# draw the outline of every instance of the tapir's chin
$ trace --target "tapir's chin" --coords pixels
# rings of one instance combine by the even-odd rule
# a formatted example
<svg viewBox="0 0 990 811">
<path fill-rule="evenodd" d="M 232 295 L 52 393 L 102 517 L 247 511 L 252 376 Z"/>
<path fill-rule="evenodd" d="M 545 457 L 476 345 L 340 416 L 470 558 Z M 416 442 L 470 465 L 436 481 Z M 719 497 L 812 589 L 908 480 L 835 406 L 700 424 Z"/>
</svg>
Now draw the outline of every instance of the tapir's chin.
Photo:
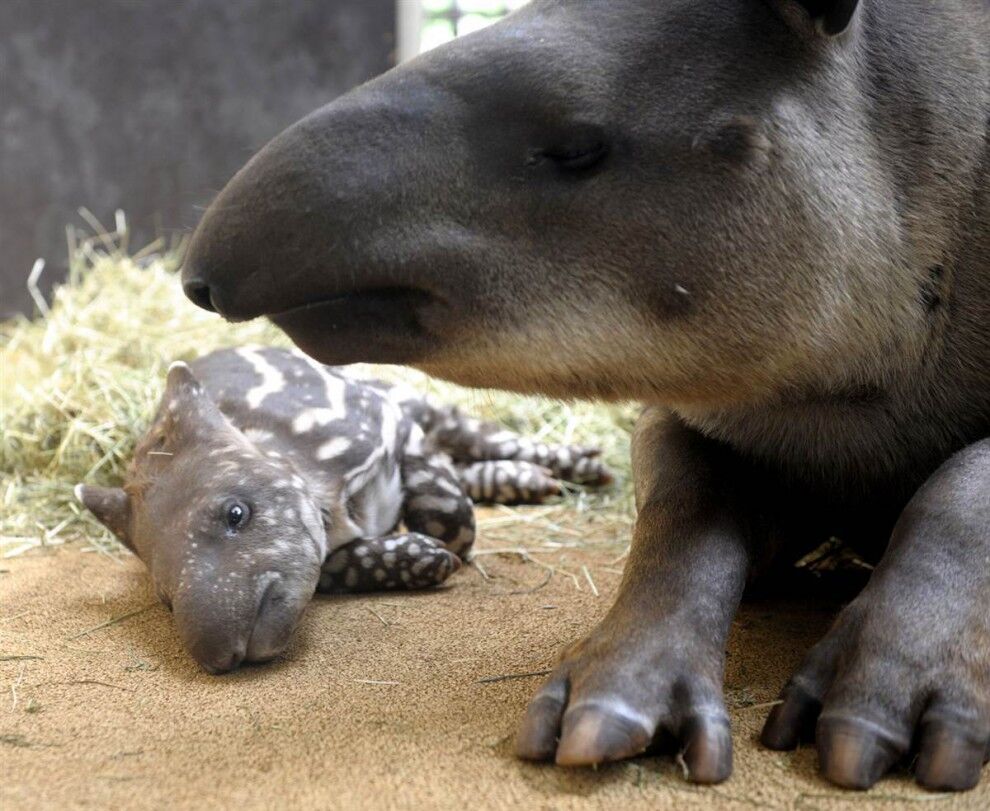
<svg viewBox="0 0 990 811">
<path fill-rule="evenodd" d="M 402 288 L 388 288 L 369 291 L 342 294 L 270 315 L 271 320 L 284 331 L 302 351 L 321 362 L 332 365 L 365 362 L 407 364 L 420 361 L 429 356 L 438 343 L 438 338 L 431 325 L 444 322 L 443 315 L 446 305 L 432 295 L 421 290 Z"/>
</svg>

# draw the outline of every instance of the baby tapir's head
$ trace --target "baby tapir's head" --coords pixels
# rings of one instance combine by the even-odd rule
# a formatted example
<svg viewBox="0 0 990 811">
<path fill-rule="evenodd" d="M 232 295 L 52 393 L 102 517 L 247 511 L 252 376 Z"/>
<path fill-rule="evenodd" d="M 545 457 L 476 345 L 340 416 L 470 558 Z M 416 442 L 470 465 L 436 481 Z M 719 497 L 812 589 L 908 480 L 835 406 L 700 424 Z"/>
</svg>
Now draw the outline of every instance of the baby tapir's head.
<svg viewBox="0 0 990 811">
<path fill-rule="evenodd" d="M 214 673 L 229 671 L 244 661 L 265 661 L 280 654 L 317 585 L 328 544 L 320 511 L 291 462 L 274 451 L 262 451 L 226 419 L 185 364 L 175 364 L 169 371 L 165 394 L 151 429 L 138 448 L 122 489 L 81 485 L 76 489 L 79 500 L 147 564 L 160 598 L 172 609 L 184 646 L 203 667 Z"/>
</svg>

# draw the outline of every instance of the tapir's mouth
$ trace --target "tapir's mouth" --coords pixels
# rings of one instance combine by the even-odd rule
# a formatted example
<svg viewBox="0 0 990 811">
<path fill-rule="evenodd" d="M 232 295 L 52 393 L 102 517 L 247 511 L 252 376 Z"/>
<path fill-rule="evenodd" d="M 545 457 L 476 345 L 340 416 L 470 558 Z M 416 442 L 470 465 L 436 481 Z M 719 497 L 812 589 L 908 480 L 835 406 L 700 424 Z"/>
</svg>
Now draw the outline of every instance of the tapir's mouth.
<svg viewBox="0 0 990 811">
<path fill-rule="evenodd" d="M 404 364 L 423 360 L 438 340 L 426 324 L 437 321 L 439 311 L 447 308 L 434 294 L 419 289 L 398 287 L 344 293 L 271 314 L 269 318 L 278 326 L 307 354 L 323 363 L 338 365 L 356 362 L 374 362 Z"/>
</svg>

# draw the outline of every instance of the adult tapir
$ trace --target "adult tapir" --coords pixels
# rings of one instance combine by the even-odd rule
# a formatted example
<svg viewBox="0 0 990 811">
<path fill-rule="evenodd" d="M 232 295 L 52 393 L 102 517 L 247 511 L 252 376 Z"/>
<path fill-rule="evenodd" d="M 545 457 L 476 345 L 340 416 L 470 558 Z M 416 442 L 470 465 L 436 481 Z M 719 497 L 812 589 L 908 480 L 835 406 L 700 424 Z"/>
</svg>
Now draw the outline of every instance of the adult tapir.
<svg viewBox="0 0 990 811">
<path fill-rule="evenodd" d="M 640 399 L 648 406 L 636 430 L 633 454 L 639 515 L 626 572 L 615 605 L 597 628 L 570 649 L 529 706 L 516 746 L 521 757 L 578 766 L 631 757 L 661 739 L 677 739 L 692 780 L 717 783 L 731 771 L 731 740 L 721 687 L 727 634 L 749 576 L 833 534 L 874 549 L 880 562 L 870 582 L 808 656 L 768 718 L 762 738 L 771 749 L 787 749 L 814 734 L 824 775 L 841 786 L 868 787 L 912 750 L 918 782 L 932 788 L 965 789 L 978 783 L 990 735 L 990 2 L 972 0 L 537 0 L 501 23 L 410 62 L 307 117 L 273 140 L 234 178 L 206 213 L 191 243 L 183 279 L 190 298 L 234 321 L 268 315 L 306 352 L 328 364 L 375 361 L 409 364 L 460 383 L 563 396 Z"/>
</svg>

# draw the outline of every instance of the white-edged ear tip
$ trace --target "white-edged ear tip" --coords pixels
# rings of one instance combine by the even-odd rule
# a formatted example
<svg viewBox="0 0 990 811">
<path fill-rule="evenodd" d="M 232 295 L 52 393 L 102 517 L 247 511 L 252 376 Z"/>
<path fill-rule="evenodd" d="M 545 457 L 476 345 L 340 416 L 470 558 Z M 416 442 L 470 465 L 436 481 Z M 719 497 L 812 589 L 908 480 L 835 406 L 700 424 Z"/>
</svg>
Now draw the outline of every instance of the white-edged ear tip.
<svg viewBox="0 0 990 811">
<path fill-rule="evenodd" d="M 182 369 L 188 372 L 192 372 L 189 366 L 185 361 L 173 361 L 168 368 L 168 372 L 170 373 L 174 370 L 178 369 Z"/>
<path fill-rule="evenodd" d="M 81 483 L 74 485 L 73 492 L 75 497 L 80 503 L 84 503 L 83 495 L 84 485 Z"/>
</svg>

